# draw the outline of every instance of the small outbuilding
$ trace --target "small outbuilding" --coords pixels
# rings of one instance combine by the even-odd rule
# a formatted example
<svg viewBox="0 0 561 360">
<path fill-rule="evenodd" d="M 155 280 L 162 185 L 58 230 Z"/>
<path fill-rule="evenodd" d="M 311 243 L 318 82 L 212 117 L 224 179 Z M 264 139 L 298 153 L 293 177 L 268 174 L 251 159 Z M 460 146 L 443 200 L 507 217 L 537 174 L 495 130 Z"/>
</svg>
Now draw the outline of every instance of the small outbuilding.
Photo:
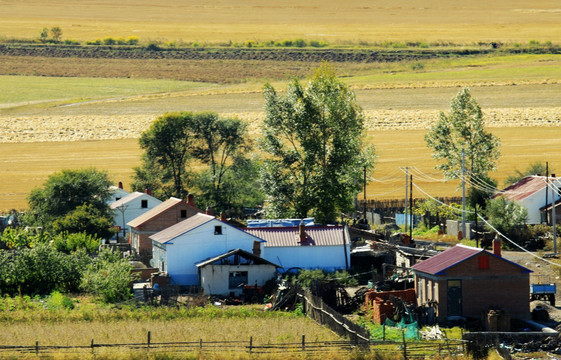
<svg viewBox="0 0 561 360">
<path fill-rule="evenodd" d="M 199 270 L 199 283 L 205 294 L 211 295 L 232 296 L 238 296 L 242 294 L 245 286 L 260 288 L 268 281 L 274 278 L 276 271 L 279 266 L 247 251 L 240 249 L 236 249 L 199 263 L 196 265 Z"/>
<path fill-rule="evenodd" d="M 436 304 L 437 317 L 439 322 L 443 321 L 450 317 L 480 318 L 491 308 L 505 310 L 512 318 L 525 319 L 530 318 L 529 281 L 529 275 L 532 271 L 502 257 L 500 250 L 500 241 L 494 240 L 492 253 L 482 249 L 461 245 L 457 245 L 417 264 L 412 267 L 415 275 L 415 287 L 418 306 Z"/>
</svg>

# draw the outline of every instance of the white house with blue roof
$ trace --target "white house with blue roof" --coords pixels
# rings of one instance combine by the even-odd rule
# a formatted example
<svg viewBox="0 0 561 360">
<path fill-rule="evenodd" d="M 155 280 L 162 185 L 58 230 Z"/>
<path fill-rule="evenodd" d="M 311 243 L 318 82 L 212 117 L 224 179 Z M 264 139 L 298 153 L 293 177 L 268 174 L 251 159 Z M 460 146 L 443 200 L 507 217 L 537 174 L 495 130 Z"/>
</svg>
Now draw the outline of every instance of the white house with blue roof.
<svg viewBox="0 0 561 360">
<path fill-rule="evenodd" d="M 176 285 L 199 285 L 198 269 L 196 265 L 204 261 L 226 253 L 234 249 L 241 249 L 260 256 L 263 239 L 238 229 L 210 215 L 199 213 L 181 222 L 151 236 L 153 251 L 152 265 L 167 273 L 170 277 L 170 283 Z"/>
</svg>

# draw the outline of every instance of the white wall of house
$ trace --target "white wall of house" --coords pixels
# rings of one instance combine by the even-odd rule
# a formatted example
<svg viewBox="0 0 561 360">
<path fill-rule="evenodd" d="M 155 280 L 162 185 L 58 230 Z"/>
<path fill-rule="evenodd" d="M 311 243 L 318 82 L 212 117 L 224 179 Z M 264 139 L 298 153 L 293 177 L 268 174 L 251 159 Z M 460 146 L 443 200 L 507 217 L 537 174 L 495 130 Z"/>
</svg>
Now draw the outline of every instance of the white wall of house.
<svg viewBox="0 0 561 360">
<path fill-rule="evenodd" d="M 247 272 L 248 277 L 247 284 L 252 285 L 263 286 L 265 282 L 275 277 L 276 267 L 272 265 L 262 264 L 260 265 L 208 265 L 201 267 L 200 271 L 201 279 L 201 286 L 205 294 L 211 295 L 218 295 L 229 296 L 232 292 L 236 296 L 241 295 L 243 288 L 230 288 L 230 274 L 234 272 Z"/>
<path fill-rule="evenodd" d="M 251 235 L 226 224 L 218 220 L 212 220 L 166 243 L 164 248 L 158 242 L 153 242 L 153 265 L 163 271 L 167 272 L 173 284 L 184 285 L 198 285 L 198 270 L 195 264 L 199 263 L 207 259 L 218 256 L 234 249 L 241 249 L 252 253 L 254 241 L 259 239 Z M 215 236 L 215 226 L 222 226 L 222 234 Z"/>
<path fill-rule="evenodd" d="M 525 198 L 517 202 L 528 210 L 528 224 L 538 224 L 542 223 L 542 213 L 540 212 L 540 208 L 546 205 L 545 200 L 546 195 L 545 193 L 546 187 Z M 552 192 L 548 187 L 548 203 L 551 204 L 552 198 Z M 555 180 L 554 184 L 557 188 L 561 188 L 561 180 Z M 555 197 L 555 201 L 559 199 L 560 195 L 556 192 L 553 192 L 553 194 Z"/>
<path fill-rule="evenodd" d="M 117 201 L 125 197 L 125 196 L 129 195 L 129 192 L 123 189 L 116 186 L 112 186 L 110 187 L 111 197 L 108 199 L 107 204 L 113 203 L 111 202 Z"/>
<path fill-rule="evenodd" d="M 123 231 L 123 226 L 128 234 L 130 232 L 130 228 L 127 224 L 134 219 L 158 205 L 162 203 L 162 201 L 147 194 L 143 193 L 143 194 L 123 204 L 117 208 L 113 208 L 113 221 L 115 226 L 120 226 L 122 235 Z"/>
<path fill-rule="evenodd" d="M 329 271 L 333 271 L 337 269 L 344 269 L 350 266 L 350 245 L 347 241 L 346 252 L 342 244 L 338 246 L 298 246 L 276 247 L 264 247 L 261 257 L 271 262 L 282 266 L 285 270 L 293 267 L 297 267 L 305 269 L 314 269 L 319 268 Z M 346 255 L 347 263 L 345 260 Z"/>
</svg>

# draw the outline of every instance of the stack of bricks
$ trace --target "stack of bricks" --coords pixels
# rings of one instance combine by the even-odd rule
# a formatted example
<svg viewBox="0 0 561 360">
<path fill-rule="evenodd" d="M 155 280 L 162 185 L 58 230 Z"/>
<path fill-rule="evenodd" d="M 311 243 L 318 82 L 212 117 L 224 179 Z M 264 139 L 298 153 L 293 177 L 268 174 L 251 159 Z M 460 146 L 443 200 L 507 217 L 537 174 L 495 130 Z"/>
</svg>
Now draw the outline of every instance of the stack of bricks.
<svg viewBox="0 0 561 360">
<path fill-rule="evenodd" d="M 366 308 L 372 310 L 372 320 L 380 324 L 393 314 L 394 310 L 393 304 L 391 303 L 390 298 L 392 296 L 399 298 L 408 303 L 412 304 L 416 301 L 414 289 L 409 289 L 405 290 L 400 290 L 381 292 L 369 291 L 365 297 L 365 302 Z"/>
</svg>

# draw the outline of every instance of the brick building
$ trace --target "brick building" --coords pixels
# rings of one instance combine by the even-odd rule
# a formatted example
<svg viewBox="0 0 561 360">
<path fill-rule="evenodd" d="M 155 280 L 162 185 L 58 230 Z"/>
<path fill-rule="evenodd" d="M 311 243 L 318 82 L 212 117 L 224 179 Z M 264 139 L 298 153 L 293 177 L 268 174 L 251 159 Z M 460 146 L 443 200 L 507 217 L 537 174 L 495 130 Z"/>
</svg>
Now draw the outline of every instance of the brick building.
<svg viewBox="0 0 561 360">
<path fill-rule="evenodd" d="M 131 229 L 131 234 L 130 241 L 132 250 L 141 256 L 143 262 L 147 265 L 152 256 L 152 241 L 149 237 L 186 219 L 196 214 L 201 212 L 195 205 L 193 198 L 191 194 L 187 202 L 177 198 L 172 197 L 164 202 L 131 221 L 127 224 Z"/>
<path fill-rule="evenodd" d="M 529 289 L 529 275 L 532 271 L 500 256 L 500 241 L 495 240 L 493 244 L 493 252 L 462 245 L 457 245 L 441 253 L 419 263 L 412 267 L 415 274 L 415 288 L 417 296 L 417 305 L 424 305 L 432 302 L 436 303 L 438 321 L 443 321 L 448 317 L 457 316 L 469 318 L 479 318 L 491 308 L 498 308 L 504 310 L 513 318 L 526 319 L 530 318 Z"/>
</svg>

